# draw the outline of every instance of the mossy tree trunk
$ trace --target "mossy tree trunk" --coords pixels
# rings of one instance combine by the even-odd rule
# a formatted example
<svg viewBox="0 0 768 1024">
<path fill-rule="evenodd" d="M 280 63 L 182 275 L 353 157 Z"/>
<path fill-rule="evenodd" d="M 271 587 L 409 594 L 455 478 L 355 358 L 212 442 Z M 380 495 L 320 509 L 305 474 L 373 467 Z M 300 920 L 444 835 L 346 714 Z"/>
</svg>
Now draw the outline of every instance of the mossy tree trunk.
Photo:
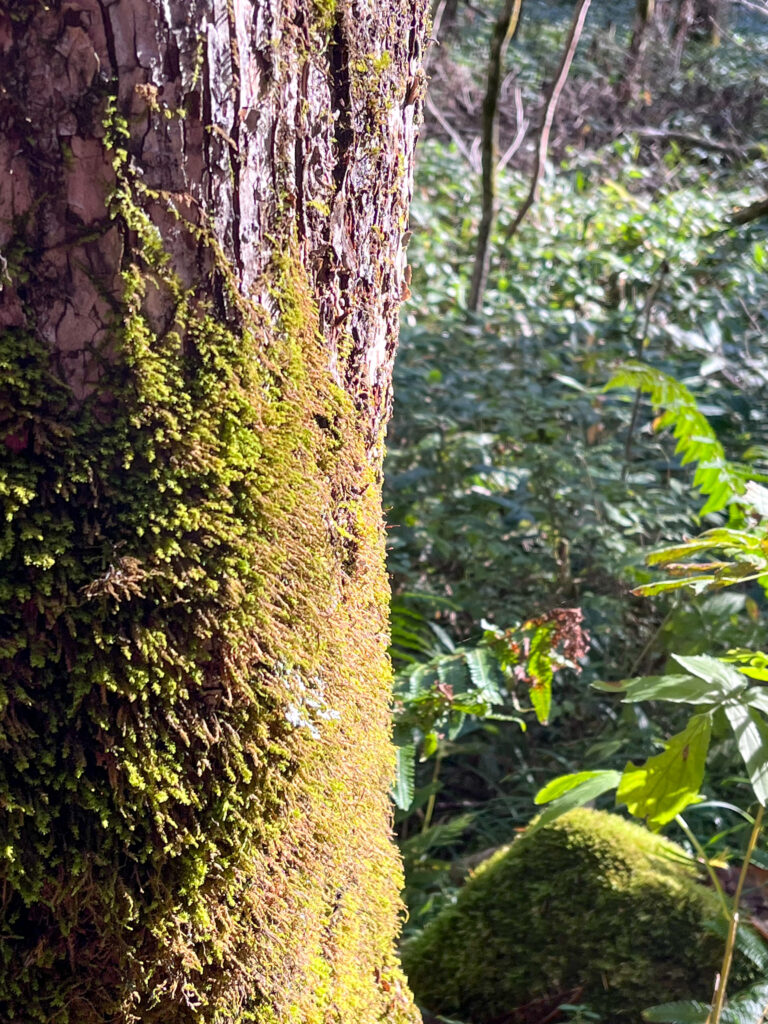
<svg viewBox="0 0 768 1024">
<path fill-rule="evenodd" d="M 379 480 L 400 294 L 425 27 L 424 3 L 406 0 L 0 0 L 0 496 L 0 1019 L 6 1024 L 125 1024 L 390 1022 L 414 1019 L 392 950 L 398 911 L 398 863 L 390 843 L 386 604 Z"/>
</svg>

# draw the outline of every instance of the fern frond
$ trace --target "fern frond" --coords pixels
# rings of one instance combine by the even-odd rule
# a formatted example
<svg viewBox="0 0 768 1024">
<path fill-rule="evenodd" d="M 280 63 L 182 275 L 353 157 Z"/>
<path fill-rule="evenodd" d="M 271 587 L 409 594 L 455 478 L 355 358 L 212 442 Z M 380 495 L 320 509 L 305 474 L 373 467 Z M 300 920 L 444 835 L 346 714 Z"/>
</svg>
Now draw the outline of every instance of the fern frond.
<svg viewBox="0 0 768 1024">
<path fill-rule="evenodd" d="M 683 465 L 693 462 L 697 464 L 693 483 L 707 499 L 699 515 L 718 511 L 744 492 L 748 478 L 746 469 L 729 461 L 712 427 L 698 408 L 695 398 L 683 384 L 659 370 L 638 361 L 627 361 L 621 365 L 605 387 L 605 391 L 623 388 L 638 389 L 649 396 L 654 408 L 663 410 L 655 422 L 655 429 L 671 428 L 677 443 L 675 451 L 680 457 Z"/>
</svg>

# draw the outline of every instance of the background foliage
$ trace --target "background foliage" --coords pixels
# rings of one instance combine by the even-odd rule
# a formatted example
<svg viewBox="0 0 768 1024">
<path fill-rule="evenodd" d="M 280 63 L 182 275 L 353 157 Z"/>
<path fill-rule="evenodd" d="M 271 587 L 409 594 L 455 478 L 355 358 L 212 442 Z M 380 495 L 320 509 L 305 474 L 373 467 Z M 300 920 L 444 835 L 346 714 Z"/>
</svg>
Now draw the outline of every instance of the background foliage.
<svg viewBox="0 0 768 1024">
<path fill-rule="evenodd" d="M 760 147 L 768 122 L 764 75 L 768 53 L 768 17 L 731 6 L 720 46 L 691 34 L 677 66 L 671 47 L 652 45 L 635 81 L 627 81 L 633 9 L 629 3 L 592 12 L 561 103 L 542 192 L 519 232 L 509 241 L 506 234 L 527 189 L 543 84 L 554 69 L 571 6 L 529 2 L 508 57 L 500 120 L 502 153 L 517 128 L 515 90 L 533 128 L 500 177 L 500 205 L 489 282 L 480 314 L 466 312 L 479 209 L 479 177 L 474 159 L 488 38 L 495 11 L 462 6 L 432 59 L 432 113 L 420 154 L 409 254 L 413 295 L 404 313 L 386 477 L 393 601 L 393 653 L 397 673 L 396 739 L 402 751 L 397 820 L 407 872 L 410 935 L 454 899 L 460 879 L 482 853 L 514 837 L 533 815 L 532 797 L 553 775 L 586 770 L 622 771 L 627 761 L 642 762 L 685 725 L 687 711 L 677 704 L 622 704 L 589 682 L 663 673 L 675 655 L 721 655 L 733 648 L 758 648 L 765 625 L 765 601 L 757 584 L 638 595 L 631 591 L 661 578 L 645 561 L 652 551 L 728 522 L 728 507 L 704 504 L 697 469 L 678 448 L 673 419 L 664 424 L 636 381 L 605 391 L 618 366 L 638 359 L 684 385 L 722 447 L 722 461 L 740 464 L 744 477 L 762 478 L 768 457 L 766 320 L 768 288 L 765 218 L 733 226 L 733 214 L 764 198 L 767 156 Z M 707 850 L 739 846 L 753 796 L 732 735 L 716 717 L 702 790 L 710 799 L 689 812 L 690 827 Z M 556 644 L 552 708 L 536 718 L 528 643 L 512 673 L 501 664 L 488 636 L 516 631 L 560 608 L 580 608 L 590 648 L 570 660 Z"/>
</svg>

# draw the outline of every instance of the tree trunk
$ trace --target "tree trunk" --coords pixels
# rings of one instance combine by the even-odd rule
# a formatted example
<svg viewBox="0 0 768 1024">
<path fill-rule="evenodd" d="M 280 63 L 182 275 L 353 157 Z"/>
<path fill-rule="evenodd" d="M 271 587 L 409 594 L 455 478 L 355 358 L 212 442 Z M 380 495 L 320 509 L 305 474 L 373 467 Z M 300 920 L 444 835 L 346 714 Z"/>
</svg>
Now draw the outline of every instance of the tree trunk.
<svg viewBox="0 0 768 1024">
<path fill-rule="evenodd" d="M 403 247 L 421 83 L 424 3 L 416 0 L 0 0 L 0 486 L 4 515 L 0 544 L 0 1016 L 4 1024 L 200 1024 L 404 1021 L 416 1019 L 394 957 L 399 869 L 389 838 L 387 599 L 379 489 L 382 447 L 405 262 Z"/>
</svg>

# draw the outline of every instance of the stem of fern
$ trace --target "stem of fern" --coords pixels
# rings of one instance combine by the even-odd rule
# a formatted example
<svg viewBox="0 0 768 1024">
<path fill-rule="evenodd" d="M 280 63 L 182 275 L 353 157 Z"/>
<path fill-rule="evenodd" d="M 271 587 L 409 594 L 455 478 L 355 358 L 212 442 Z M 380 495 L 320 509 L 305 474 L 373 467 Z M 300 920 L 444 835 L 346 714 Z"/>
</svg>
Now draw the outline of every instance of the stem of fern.
<svg viewBox="0 0 768 1024">
<path fill-rule="evenodd" d="M 739 919 L 739 908 L 742 894 L 751 858 L 761 829 L 764 812 L 764 807 L 760 804 L 755 820 L 738 880 L 730 923 L 719 980 L 712 1012 L 708 1020 L 708 1024 L 719 1024 L 725 1002 L 726 988 L 732 962 Z"/>
<path fill-rule="evenodd" d="M 730 920 L 731 914 L 724 892 L 717 876 L 704 849 L 693 832 L 687 824 L 684 818 L 678 814 L 675 819 L 675 821 L 688 838 L 705 867 L 720 901 L 724 916 L 728 920 Z"/>
<path fill-rule="evenodd" d="M 436 800 L 436 793 L 434 790 L 430 795 L 425 812 L 424 820 L 421 832 L 425 833 L 430 827 L 434 811 Z M 435 759 L 435 763 L 433 771 L 432 780 L 433 785 L 438 781 L 442 758 L 438 751 Z"/>
</svg>

